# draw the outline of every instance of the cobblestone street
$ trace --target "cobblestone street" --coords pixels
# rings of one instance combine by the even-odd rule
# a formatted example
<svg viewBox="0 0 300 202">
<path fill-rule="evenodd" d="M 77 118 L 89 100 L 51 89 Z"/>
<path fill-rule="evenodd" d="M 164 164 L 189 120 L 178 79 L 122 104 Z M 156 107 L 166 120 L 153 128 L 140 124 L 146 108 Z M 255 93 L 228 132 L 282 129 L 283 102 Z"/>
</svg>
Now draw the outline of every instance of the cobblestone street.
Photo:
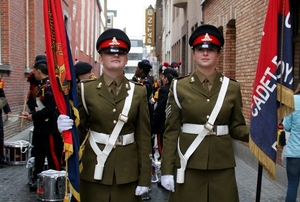
<svg viewBox="0 0 300 202">
<path fill-rule="evenodd" d="M 28 181 L 28 169 L 23 165 L 5 165 L 0 167 L 0 202 L 32 202 L 37 201 L 37 193 L 29 190 Z M 239 192 L 240 202 L 254 202 L 256 198 L 257 171 L 248 165 L 238 158 L 236 158 L 237 165 L 236 170 L 236 174 Z M 261 202 L 283 202 L 285 198 L 285 189 L 282 187 L 280 187 L 271 181 L 264 177 L 262 177 Z M 168 192 L 163 189 L 158 187 L 156 183 L 152 183 L 151 198 L 148 202 L 166 202 L 168 197 Z"/>
</svg>

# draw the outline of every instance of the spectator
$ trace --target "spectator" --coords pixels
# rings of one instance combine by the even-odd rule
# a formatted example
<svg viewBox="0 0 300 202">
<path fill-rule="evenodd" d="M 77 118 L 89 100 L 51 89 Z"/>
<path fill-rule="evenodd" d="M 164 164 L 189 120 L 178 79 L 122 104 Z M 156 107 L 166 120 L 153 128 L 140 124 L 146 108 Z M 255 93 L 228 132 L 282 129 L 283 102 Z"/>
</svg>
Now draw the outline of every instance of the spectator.
<svg viewBox="0 0 300 202">
<path fill-rule="evenodd" d="M 300 122 L 300 84 L 299 84 L 294 94 L 295 111 L 283 119 L 283 123 L 285 131 L 290 132 L 288 140 L 286 144 L 285 152 L 284 154 L 286 158 L 286 170 L 288 182 L 287 186 L 286 197 L 286 202 L 296 202 L 299 183 L 300 177 L 300 126 L 299 128 Z"/>
</svg>

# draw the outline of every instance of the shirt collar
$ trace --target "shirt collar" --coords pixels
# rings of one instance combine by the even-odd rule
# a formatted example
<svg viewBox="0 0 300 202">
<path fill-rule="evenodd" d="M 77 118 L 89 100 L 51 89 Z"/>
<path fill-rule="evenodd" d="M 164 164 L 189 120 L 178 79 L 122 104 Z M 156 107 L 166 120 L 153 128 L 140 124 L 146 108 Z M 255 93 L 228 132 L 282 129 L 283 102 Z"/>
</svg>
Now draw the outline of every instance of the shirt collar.
<svg viewBox="0 0 300 202">
<path fill-rule="evenodd" d="M 210 75 L 206 76 L 201 72 L 197 69 L 196 72 L 197 77 L 198 77 L 201 83 L 203 83 L 206 78 L 207 78 L 207 79 L 211 85 L 212 84 L 213 84 L 215 80 L 217 75 L 217 71 L 215 71 Z"/>
<path fill-rule="evenodd" d="M 123 75 L 118 77 L 114 79 L 105 74 L 103 74 L 103 77 L 105 82 L 108 87 L 111 86 L 114 81 L 116 82 L 118 87 L 121 85 L 124 79 L 124 76 Z"/>
</svg>

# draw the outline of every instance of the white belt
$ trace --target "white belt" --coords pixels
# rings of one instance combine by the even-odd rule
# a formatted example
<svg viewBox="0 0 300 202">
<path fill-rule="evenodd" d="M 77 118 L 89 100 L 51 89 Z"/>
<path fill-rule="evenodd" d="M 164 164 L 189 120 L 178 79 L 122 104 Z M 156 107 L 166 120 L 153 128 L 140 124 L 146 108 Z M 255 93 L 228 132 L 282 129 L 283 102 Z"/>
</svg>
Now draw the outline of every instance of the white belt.
<svg viewBox="0 0 300 202">
<path fill-rule="evenodd" d="M 204 128 L 204 125 L 195 124 L 185 123 L 182 126 L 182 132 L 187 133 L 194 134 L 198 135 Z M 218 136 L 225 135 L 229 134 L 229 130 L 228 125 L 216 125 L 218 126 L 214 126 L 213 131 L 208 135 L 214 135 Z"/>
<path fill-rule="evenodd" d="M 119 135 L 116 141 L 115 145 L 125 146 L 126 145 L 132 144 L 134 141 L 134 133 L 130 133 L 130 134 L 123 135 Z M 101 144 L 105 144 L 105 146 L 108 142 L 110 137 L 110 134 L 99 133 L 94 131 L 90 131 L 94 141 Z"/>
</svg>

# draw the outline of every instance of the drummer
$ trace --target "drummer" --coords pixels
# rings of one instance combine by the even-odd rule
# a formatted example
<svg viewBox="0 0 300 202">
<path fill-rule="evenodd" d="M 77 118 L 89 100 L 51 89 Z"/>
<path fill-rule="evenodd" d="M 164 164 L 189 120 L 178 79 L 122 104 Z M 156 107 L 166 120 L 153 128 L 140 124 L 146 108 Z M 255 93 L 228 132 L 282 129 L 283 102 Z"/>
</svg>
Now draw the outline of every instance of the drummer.
<svg viewBox="0 0 300 202">
<path fill-rule="evenodd" d="M 0 165 L 6 164 L 6 160 L 4 154 L 4 132 L 3 125 L 2 114 L 2 110 L 7 115 L 11 113 L 11 111 L 8 103 L 6 99 L 1 99 L 0 106 Z M 1 77 L 0 79 L 0 98 L 6 98 L 4 91 L 4 81 Z M 7 117 L 8 119 L 8 116 Z"/>
<path fill-rule="evenodd" d="M 34 90 L 33 94 L 36 101 L 36 106 L 35 111 L 27 112 L 23 112 L 22 115 L 27 117 L 28 120 L 33 122 L 34 129 L 33 134 L 33 145 L 35 149 L 34 153 L 35 161 L 35 167 L 32 186 L 32 191 L 36 185 L 37 175 L 44 170 L 45 157 L 47 157 L 49 169 L 57 170 L 61 170 L 63 143 L 62 138 L 57 128 L 57 122 L 58 112 L 57 108 L 49 81 L 47 63 L 45 55 L 37 55 L 34 66 L 34 76 L 40 83 Z"/>
</svg>

